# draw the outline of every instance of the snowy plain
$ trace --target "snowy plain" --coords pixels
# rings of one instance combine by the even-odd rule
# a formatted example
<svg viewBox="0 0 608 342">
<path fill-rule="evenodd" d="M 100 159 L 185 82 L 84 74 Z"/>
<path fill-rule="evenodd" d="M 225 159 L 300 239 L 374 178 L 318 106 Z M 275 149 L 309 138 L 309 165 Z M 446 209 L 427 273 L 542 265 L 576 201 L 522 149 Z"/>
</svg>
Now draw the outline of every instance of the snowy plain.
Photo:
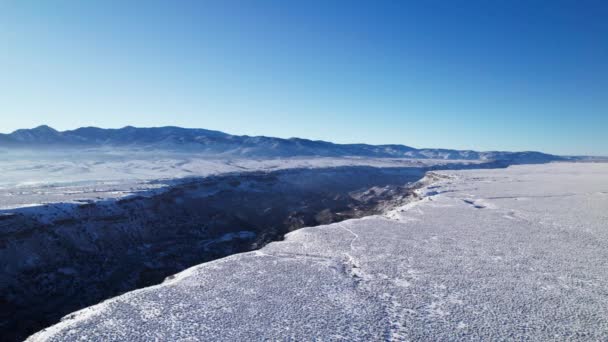
<svg viewBox="0 0 608 342">
<path fill-rule="evenodd" d="M 506 169 L 451 171 L 436 171 L 433 182 L 418 190 L 422 200 L 402 205 L 383 214 L 300 230 L 288 234 L 284 241 L 274 242 L 257 251 L 239 254 L 196 266 L 174 276 L 159 285 L 134 291 L 66 316 L 61 322 L 30 337 L 29 341 L 89 340 L 94 341 L 157 340 L 341 340 L 345 341 L 408 340 L 608 340 L 608 163 L 553 163 L 549 164 L 512 166 Z"/>
<path fill-rule="evenodd" d="M 474 161 L 394 158 L 320 157 L 265 158 L 256 159 L 250 158 L 234 159 L 206 157 L 197 154 L 156 151 L 152 152 L 114 149 L 110 150 L 93 149 L 80 152 L 44 152 L 23 150 L 16 152 L 8 151 L 0 154 L 0 210 L 39 205 L 47 203 L 61 203 L 91 200 L 116 199 L 132 194 L 152 191 L 174 185 L 182 180 L 231 173 L 243 173 L 255 171 L 271 171 L 301 168 L 327 168 L 351 166 L 392 167 L 423 167 L 456 164 L 476 164 L 482 161 Z"/>
</svg>

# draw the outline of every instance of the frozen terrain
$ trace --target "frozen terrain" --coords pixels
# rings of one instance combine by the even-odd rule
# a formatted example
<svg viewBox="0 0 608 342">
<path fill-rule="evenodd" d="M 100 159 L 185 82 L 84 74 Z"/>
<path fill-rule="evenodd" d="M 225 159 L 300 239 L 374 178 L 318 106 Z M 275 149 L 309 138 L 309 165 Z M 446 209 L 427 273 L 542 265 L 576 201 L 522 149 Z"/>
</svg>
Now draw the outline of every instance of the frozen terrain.
<svg viewBox="0 0 608 342">
<path fill-rule="evenodd" d="M 555 163 L 488 170 L 442 171 L 426 176 L 427 186 L 417 190 L 422 199 L 388 211 L 383 214 L 290 232 L 284 241 L 274 242 L 259 250 L 235 255 L 193 267 L 166 280 L 163 284 L 131 292 L 69 315 L 62 322 L 31 337 L 29 341 L 101 340 L 105 341 L 150 340 L 345 340 L 608 340 L 608 164 Z"/>
<path fill-rule="evenodd" d="M 505 167 L 503 162 L 389 158 L 324 157 L 257 159 L 216 159 L 195 154 L 160 151 L 117 151 L 81 151 L 11 152 L 0 157 L 0 171 L 3 175 L 0 192 L 0 332 L 4 340 L 20 340 L 41 329 L 57 322 L 64 315 L 128 291 L 160 283 L 166 277 L 198 264 L 236 253 L 250 251 L 282 238 L 287 233 L 296 229 L 379 213 L 412 196 L 407 185 L 420 179 L 428 170 L 458 168 Z"/>
<path fill-rule="evenodd" d="M 105 129 L 90 127 L 61 132 L 45 126 L 0 135 L 0 299 L 0 332 L 4 340 L 18 340 L 54 323 L 66 314 L 132 290 L 160 283 L 164 278 L 195 265 L 238 253 L 255 250 L 299 228 L 316 226 L 381 213 L 414 197 L 410 185 L 424 176 L 425 172 L 436 170 L 501 167 L 523 163 L 545 163 L 566 158 L 535 152 L 483 152 L 440 149 L 418 149 L 402 145 L 337 144 L 307 139 L 237 136 L 215 131 L 174 127 Z"/>
</svg>

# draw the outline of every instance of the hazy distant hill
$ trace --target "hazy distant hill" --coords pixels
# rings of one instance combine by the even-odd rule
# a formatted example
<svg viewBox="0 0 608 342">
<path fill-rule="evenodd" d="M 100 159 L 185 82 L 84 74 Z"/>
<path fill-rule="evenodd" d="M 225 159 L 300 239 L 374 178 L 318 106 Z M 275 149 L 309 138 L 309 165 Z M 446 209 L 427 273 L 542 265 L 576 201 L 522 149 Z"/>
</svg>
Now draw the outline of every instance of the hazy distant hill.
<svg viewBox="0 0 608 342">
<path fill-rule="evenodd" d="M 201 154 L 249 157 L 280 157 L 313 156 L 336 157 L 345 156 L 435 159 L 494 160 L 505 160 L 524 163 L 544 162 L 563 159 L 562 157 L 538 152 L 501 152 L 495 151 L 483 152 L 442 149 L 418 149 L 403 145 L 336 144 L 329 142 L 295 138 L 286 139 L 260 136 L 238 136 L 211 130 L 174 127 L 139 128 L 129 126 L 118 129 L 105 129 L 94 127 L 86 127 L 61 132 L 44 125 L 31 129 L 21 129 L 9 134 L 0 134 L 0 147 L 21 148 L 47 148 L 120 147 L 155 150 L 164 150 L 201 153 Z"/>
</svg>

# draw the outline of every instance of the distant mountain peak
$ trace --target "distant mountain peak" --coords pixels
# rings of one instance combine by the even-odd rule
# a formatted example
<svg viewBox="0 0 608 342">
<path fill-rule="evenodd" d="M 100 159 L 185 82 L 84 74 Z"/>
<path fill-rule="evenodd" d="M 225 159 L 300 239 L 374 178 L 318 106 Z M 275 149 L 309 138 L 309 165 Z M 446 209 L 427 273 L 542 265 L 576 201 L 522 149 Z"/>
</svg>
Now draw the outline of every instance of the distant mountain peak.
<svg viewBox="0 0 608 342">
<path fill-rule="evenodd" d="M 51 127 L 47 125 L 40 125 L 36 127 L 31 129 L 19 129 L 10 134 L 12 134 L 20 132 L 41 133 L 59 133 L 58 131 Z"/>
<path fill-rule="evenodd" d="M 45 131 L 58 132 L 58 131 L 51 127 L 43 124 L 44 125 L 40 125 L 34 128 L 33 130 L 38 131 Z"/>
<path fill-rule="evenodd" d="M 45 144 L 54 143 L 59 140 L 61 140 L 61 133 L 54 129 L 46 125 L 41 125 L 32 129 L 23 129 L 17 130 L 7 136 L 9 140 L 13 140 L 18 143 L 31 144 Z M 6 138 L 1 140 L 7 140 Z"/>
</svg>

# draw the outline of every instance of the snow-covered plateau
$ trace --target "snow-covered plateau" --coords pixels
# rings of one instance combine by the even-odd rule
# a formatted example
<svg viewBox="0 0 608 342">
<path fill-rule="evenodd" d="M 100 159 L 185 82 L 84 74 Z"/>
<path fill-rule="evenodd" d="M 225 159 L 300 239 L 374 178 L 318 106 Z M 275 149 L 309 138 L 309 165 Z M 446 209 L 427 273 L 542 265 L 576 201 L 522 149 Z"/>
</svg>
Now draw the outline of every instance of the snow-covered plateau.
<svg viewBox="0 0 608 342">
<path fill-rule="evenodd" d="M 513 166 L 503 169 L 433 171 L 416 191 L 418 200 L 408 201 L 374 215 L 298 230 L 287 234 L 285 240 L 273 242 L 258 250 L 229 256 L 192 267 L 165 280 L 162 284 L 130 292 L 68 315 L 61 322 L 30 337 L 28 341 L 154 341 L 341 340 L 345 341 L 544 340 L 561 341 L 584 340 L 608 340 L 608 163 L 551 163 Z M 227 236 L 223 234 L 218 240 L 253 237 L 246 228 Z M 74 271 L 65 268 L 66 277 Z"/>
</svg>

